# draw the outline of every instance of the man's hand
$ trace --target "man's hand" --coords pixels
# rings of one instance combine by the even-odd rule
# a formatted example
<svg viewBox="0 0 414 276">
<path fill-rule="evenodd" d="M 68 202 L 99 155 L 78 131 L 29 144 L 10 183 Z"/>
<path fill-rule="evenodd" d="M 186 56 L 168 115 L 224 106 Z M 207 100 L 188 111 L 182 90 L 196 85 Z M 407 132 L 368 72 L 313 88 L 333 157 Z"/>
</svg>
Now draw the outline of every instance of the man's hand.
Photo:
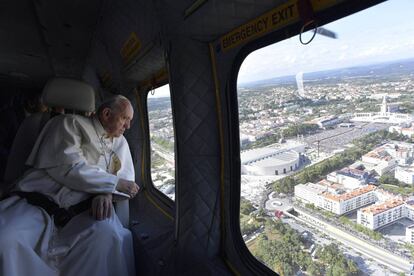
<svg viewBox="0 0 414 276">
<path fill-rule="evenodd" d="M 98 220 L 103 220 L 107 218 L 110 218 L 112 213 L 112 194 L 102 194 L 94 197 L 92 201 L 91 208 L 91 215 L 97 219 Z"/>
<path fill-rule="evenodd" d="M 139 187 L 135 182 L 126 180 L 124 179 L 119 179 L 118 184 L 117 182 L 116 190 L 127 194 L 130 195 L 131 198 L 135 197 L 139 190 Z"/>
</svg>

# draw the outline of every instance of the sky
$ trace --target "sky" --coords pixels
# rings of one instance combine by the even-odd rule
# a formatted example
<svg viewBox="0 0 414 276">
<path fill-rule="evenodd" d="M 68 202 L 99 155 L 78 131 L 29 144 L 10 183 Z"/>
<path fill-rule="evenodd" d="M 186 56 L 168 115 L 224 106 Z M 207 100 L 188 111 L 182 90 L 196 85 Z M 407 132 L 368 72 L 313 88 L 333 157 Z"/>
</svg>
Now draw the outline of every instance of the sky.
<svg viewBox="0 0 414 276">
<path fill-rule="evenodd" d="M 169 84 L 162 86 L 156 89 L 148 94 L 148 98 L 156 98 L 165 97 L 169 97 L 170 95 Z"/>
<path fill-rule="evenodd" d="M 312 72 L 380 62 L 414 57 L 414 0 L 390 0 L 389 1 L 323 26 L 323 27 L 336 33 L 339 38 L 333 39 L 318 35 L 309 45 L 301 45 L 298 35 L 291 38 L 255 51 L 246 58 L 240 69 L 238 77 L 238 83 L 242 83 L 288 75 L 295 75 L 300 72 Z M 309 37 L 309 32 L 304 36 Z"/>
<path fill-rule="evenodd" d="M 317 35 L 309 45 L 302 45 L 299 40 L 299 35 L 280 42 L 257 50 L 248 55 L 241 66 L 238 77 L 238 83 L 243 83 L 289 75 L 295 75 L 300 72 L 312 72 L 395 60 L 409 58 L 414 58 L 414 0 L 390 0 L 376 6 L 328 24 L 323 27 L 336 33 L 339 38 L 333 39 Z M 148 97 L 164 97 L 169 95 L 169 87 L 167 85 L 156 90 L 154 95 Z M 310 36 L 309 32 L 304 34 L 304 40 Z"/>
</svg>

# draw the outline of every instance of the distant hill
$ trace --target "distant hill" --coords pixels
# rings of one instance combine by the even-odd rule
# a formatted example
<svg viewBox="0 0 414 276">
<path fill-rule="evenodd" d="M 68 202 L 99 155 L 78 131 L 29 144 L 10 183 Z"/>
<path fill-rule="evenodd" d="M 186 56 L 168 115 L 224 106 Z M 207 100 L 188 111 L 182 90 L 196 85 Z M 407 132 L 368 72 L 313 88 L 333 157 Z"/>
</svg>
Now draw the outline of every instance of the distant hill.
<svg viewBox="0 0 414 276">
<path fill-rule="evenodd" d="M 148 109 L 151 113 L 151 111 L 160 110 L 164 110 L 170 108 L 171 108 L 171 101 L 170 97 L 161 97 L 159 98 L 148 98 Z"/>
<path fill-rule="evenodd" d="M 245 83 L 239 84 L 239 86 L 237 87 L 249 88 L 261 86 L 275 85 L 282 84 L 295 84 L 296 82 L 295 76 L 293 75 L 289 76 L 285 76 L 267 79 L 256 81 Z"/>
<path fill-rule="evenodd" d="M 414 73 L 414 58 L 401 60 L 386 62 L 361 66 L 343 68 L 323 71 L 319 71 L 308 73 L 304 73 L 303 78 L 305 82 L 319 81 L 332 79 L 333 80 L 353 78 L 357 77 L 361 78 L 366 77 L 391 77 L 396 75 L 409 74 Z M 285 76 L 239 84 L 239 88 L 247 88 L 260 87 L 274 85 L 296 85 L 296 79 L 294 74 L 290 76 Z"/>
</svg>

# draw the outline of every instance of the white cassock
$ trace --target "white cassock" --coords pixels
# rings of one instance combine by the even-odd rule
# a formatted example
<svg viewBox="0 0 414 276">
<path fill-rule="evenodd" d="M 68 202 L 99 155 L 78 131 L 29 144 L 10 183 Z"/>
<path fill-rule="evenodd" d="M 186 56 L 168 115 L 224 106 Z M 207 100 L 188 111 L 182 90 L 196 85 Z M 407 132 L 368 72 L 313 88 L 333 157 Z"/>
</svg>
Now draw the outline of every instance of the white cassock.
<svg viewBox="0 0 414 276">
<path fill-rule="evenodd" d="M 29 204 L 18 196 L 12 196 L 0 202 L 0 275 L 11 276 L 37 275 L 41 276 L 56 275 L 62 276 L 125 275 L 135 275 L 135 270 L 132 237 L 130 231 L 123 227 L 114 211 L 109 219 L 98 221 L 86 211 L 74 217 L 62 229 L 54 226 L 53 219 L 43 209 Z M 92 194 L 113 193 L 119 178 L 135 181 L 133 164 L 128 144 L 123 136 L 111 139 L 107 138 L 105 131 L 97 118 L 88 118 L 77 115 L 60 115 L 49 121 L 42 131 L 26 163 L 32 167 L 18 183 L 16 190 L 28 192 L 38 192 L 46 195 L 63 208 L 67 208 L 88 198 Z"/>
</svg>

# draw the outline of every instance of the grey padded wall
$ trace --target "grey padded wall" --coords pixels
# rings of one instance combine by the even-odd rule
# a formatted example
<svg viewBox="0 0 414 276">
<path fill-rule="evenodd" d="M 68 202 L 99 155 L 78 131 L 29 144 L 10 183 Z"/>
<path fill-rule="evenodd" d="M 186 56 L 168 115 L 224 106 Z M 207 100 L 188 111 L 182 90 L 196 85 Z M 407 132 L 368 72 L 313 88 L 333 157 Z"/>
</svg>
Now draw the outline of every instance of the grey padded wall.
<svg viewBox="0 0 414 276">
<path fill-rule="evenodd" d="M 177 186 L 176 190 L 177 212 L 177 243 L 178 259 L 194 264 L 201 260 L 205 263 L 205 259 L 216 257 L 220 249 L 220 215 L 219 211 L 220 205 L 220 152 L 215 92 L 210 64 L 208 44 L 198 42 L 180 37 L 176 37 L 171 40 L 170 55 L 170 81 L 177 140 Z"/>
</svg>

